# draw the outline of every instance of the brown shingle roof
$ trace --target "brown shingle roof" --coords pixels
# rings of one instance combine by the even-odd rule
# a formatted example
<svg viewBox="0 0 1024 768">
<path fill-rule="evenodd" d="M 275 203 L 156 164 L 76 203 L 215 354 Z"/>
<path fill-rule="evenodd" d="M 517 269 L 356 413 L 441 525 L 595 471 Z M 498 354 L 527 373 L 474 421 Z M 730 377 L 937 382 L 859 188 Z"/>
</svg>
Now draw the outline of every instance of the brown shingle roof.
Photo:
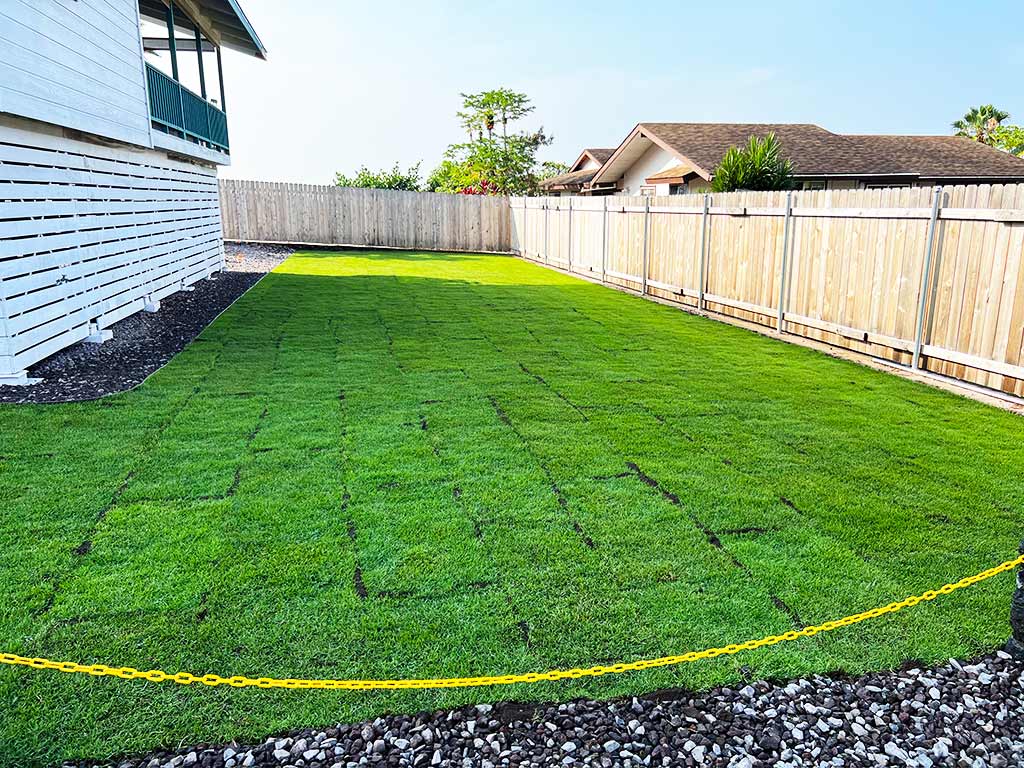
<svg viewBox="0 0 1024 768">
<path fill-rule="evenodd" d="M 909 169 L 872 150 L 865 144 L 850 137 L 834 134 L 814 124 L 662 123 L 641 123 L 641 129 L 711 175 L 729 147 L 745 144 L 752 135 L 762 137 L 773 131 L 781 144 L 783 155 L 793 162 L 795 173 L 801 176 L 828 175 L 867 175 L 913 173 Z"/>
<path fill-rule="evenodd" d="M 598 162 L 602 164 L 607 161 L 615 150 L 615 148 L 587 148 L 583 151 L 589 154 Z"/>
<path fill-rule="evenodd" d="M 614 149 L 602 148 L 585 148 L 570 167 L 570 171 L 579 170 L 582 165 L 592 160 L 598 163 L 599 166 L 604 164 L 608 158 L 613 154 Z"/>
<path fill-rule="evenodd" d="M 898 163 L 924 178 L 968 178 L 972 179 L 1016 177 L 1024 179 L 1024 158 L 1020 158 L 965 137 L 947 136 L 877 135 L 855 135 L 846 137 L 860 143 L 869 151 L 888 156 Z"/>
<path fill-rule="evenodd" d="M 592 169 L 571 172 L 548 178 L 539 183 L 540 188 L 549 189 L 564 187 L 579 187 L 588 182 L 594 177 L 599 169 L 596 168 Z"/>
<path fill-rule="evenodd" d="M 797 176 L 908 176 L 916 178 L 1024 179 L 1024 160 L 963 137 L 948 136 L 848 135 L 835 134 L 813 124 L 646 123 L 641 123 L 640 129 L 708 173 L 712 173 L 729 147 L 745 144 L 751 135 L 762 136 L 774 131 L 780 142 L 783 155 L 792 161 Z"/>
</svg>

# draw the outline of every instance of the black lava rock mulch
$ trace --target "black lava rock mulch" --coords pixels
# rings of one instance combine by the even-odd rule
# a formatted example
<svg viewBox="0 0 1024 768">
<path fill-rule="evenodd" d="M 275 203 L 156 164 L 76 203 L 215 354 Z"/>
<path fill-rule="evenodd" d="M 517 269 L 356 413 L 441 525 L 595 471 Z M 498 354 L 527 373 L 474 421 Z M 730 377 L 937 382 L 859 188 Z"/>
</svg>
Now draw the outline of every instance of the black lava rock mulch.
<svg viewBox="0 0 1024 768">
<path fill-rule="evenodd" d="M 759 682 L 736 688 L 723 687 L 700 694 L 668 692 L 642 698 L 535 705 L 513 704 L 486 705 L 407 716 L 389 716 L 363 723 L 308 730 L 269 738 L 257 745 L 206 745 L 94 765 L 146 768 L 194 766 L 234 768 L 273 766 L 352 768 L 365 765 L 442 767 L 555 766 L 711 766 L 729 768 L 820 766 L 956 766 L 966 768 L 999 768 L 1024 765 L 1024 664 L 1000 652 L 972 664 L 953 661 L 941 667 L 869 674 L 858 679 L 820 676 L 783 684 Z"/>
<path fill-rule="evenodd" d="M 29 386 L 0 386 L 0 403 L 59 403 L 91 400 L 133 388 L 164 365 L 186 346 L 223 311 L 290 253 L 288 249 L 253 246 L 226 246 L 226 271 L 218 274 L 215 279 L 198 281 L 193 292 L 178 292 L 162 300 L 160 311 L 153 313 L 139 312 L 112 325 L 113 338 L 102 344 L 78 343 L 53 355 L 30 368 L 29 375 L 43 381 Z"/>
</svg>

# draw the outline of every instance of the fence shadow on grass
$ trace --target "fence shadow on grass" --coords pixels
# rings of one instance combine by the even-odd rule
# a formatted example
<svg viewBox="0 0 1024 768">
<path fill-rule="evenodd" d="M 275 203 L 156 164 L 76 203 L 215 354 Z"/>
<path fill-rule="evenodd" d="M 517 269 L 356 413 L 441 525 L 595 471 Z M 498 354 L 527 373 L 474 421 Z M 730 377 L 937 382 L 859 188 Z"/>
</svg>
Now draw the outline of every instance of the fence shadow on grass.
<svg viewBox="0 0 1024 768">
<path fill-rule="evenodd" d="M 506 256 L 513 258 L 512 254 L 455 253 L 448 251 L 410 250 L 399 249 L 391 250 L 372 249 L 355 246 L 329 246 L 317 245 L 306 247 L 297 245 L 295 254 L 303 258 L 332 258 L 349 256 L 376 262 L 385 261 L 408 261 L 455 262 L 472 261 L 499 256 Z"/>
</svg>

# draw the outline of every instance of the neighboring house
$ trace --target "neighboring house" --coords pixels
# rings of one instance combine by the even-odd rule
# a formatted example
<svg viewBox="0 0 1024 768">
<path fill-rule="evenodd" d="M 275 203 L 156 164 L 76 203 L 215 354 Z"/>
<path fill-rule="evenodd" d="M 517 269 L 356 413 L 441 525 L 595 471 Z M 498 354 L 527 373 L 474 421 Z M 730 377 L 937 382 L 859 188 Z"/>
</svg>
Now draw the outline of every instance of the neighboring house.
<svg viewBox="0 0 1024 768">
<path fill-rule="evenodd" d="M 222 46 L 265 59 L 265 49 L 235 0 L 21 0 L 0 3 L 0 384 L 27 383 L 26 368 L 76 341 L 109 339 L 108 325 L 140 310 L 157 311 L 161 298 L 211 275 L 224 267 L 216 168 L 230 161 L 221 60 Z"/>
<path fill-rule="evenodd" d="M 580 191 L 586 194 L 664 195 L 697 192 L 708 188 L 715 169 L 728 148 L 745 144 L 751 136 L 762 136 L 774 131 L 784 155 L 793 162 L 797 189 L 841 189 L 948 184 L 1024 182 L 1024 160 L 966 138 L 947 136 L 895 136 L 839 135 L 812 124 L 645 123 L 638 124 Z"/>
<path fill-rule="evenodd" d="M 598 171 L 614 152 L 614 148 L 588 148 L 583 150 L 577 159 L 570 167 L 567 173 L 546 179 L 539 184 L 540 188 L 546 194 L 560 196 L 580 194 Z"/>
</svg>

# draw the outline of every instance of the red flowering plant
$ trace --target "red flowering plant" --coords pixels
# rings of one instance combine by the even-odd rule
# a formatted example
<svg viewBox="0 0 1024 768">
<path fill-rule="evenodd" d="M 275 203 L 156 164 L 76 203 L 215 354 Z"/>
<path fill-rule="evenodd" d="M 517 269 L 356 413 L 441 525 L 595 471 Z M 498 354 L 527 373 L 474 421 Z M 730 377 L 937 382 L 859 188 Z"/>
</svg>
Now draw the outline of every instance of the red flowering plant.
<svg viewBox="0 0 1024 768">
<path fill-rule="evenodd" d="M 499 190 L 498 185 L 485 179 L 483 179 L 475 184 L 464 187 L 458 191 L 458 194 L 469 195 L 495 195 L 499 194 Z"/>
</svg>

